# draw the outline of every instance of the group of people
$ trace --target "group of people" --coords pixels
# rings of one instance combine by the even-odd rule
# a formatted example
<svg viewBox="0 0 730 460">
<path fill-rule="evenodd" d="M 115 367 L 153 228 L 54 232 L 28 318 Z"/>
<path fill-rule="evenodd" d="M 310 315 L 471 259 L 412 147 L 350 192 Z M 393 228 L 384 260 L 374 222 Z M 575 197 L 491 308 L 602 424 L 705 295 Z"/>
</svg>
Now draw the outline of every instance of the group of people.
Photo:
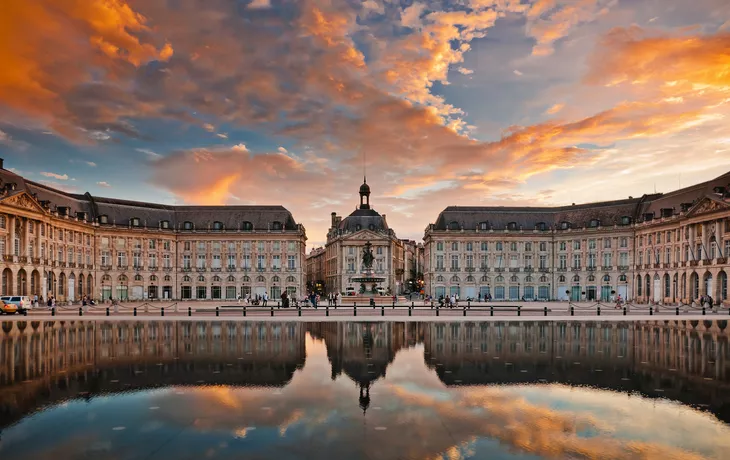
<svg viewBox="0 0 730 460">
<path fill-rule="evenodd" d="M 268 295 L 265 291 L 263 294 L 257 294 L 252 297 L 250 293 L 243 296 L 239 295 L 237 298 L 239 305 L 243 301 L 245 305 L 256 305 L 267 306 L 268 301 L 269 299 Z"/>
<path fill-rule="evenodd" d="M 453 294 L 450 296 L 445 296 L 447 297 L 441 296 L 439 298 L 439 303 L 440 307 L 444 307 L 445 306 L 450 308 L 457 307 L 458 307 L 459 298 L 459 294 Z"/>
</svg>

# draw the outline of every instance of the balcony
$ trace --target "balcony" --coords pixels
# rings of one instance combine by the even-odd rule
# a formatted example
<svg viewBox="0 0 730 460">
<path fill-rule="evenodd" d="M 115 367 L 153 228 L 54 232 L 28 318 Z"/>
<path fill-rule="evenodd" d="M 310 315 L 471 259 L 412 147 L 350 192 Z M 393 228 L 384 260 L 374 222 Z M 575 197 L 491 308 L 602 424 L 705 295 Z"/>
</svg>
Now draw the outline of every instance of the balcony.
<svg viewBox="0 0 730 460">
<path fill-rule="evenodd" d="M 557 272 L 567 272 L 567 268 L 565 267 L 561 267 L 557 269 Z"/>
<path fill-rule="evenodd" d="M 627 271 L 631 268 L 629 266 L 625 265 L 620 265 L 617 267 L 619 271 Z"/>
<path fill-rule="evenodd" d="M 158 267 L 156 266 L 149 266 L 148 269 L 148 271 L 152 272 L 156 272 L 158 269 Z"/>
<path fill-rule="evenodd" d="M 654 265 L 653 263 L 653 268 L 656 269 L 657 269 L 661 268 L 661 264 L 657 263 L 655 263 Z"/>
<path fill-rule="evenodd" d="M 520 268 L 509 268 L 509 272 L 513 273 L 517 273 L 520 272 Z"/>
<path fill-rule="evenodd" d="M 597 267 L 595 266 L 590 266 L 586 267 L 586 270 L 590 272 L 596 271 L 597 269 Z"/>
<path fill-rule="evenodd" d="M 495 268 L 495 272 L 500 272 L 498 273 L 505 272 L 505 268 Z"/>
<path fill-rule="evenodd" d="M 436 267 L 435 270 L 437 272 L 444 272 L 447 270 L 443 267 Z"/>
<path fill-rule="evenodd" d="M 76 264 L 72 262 L 69 262 L 68 265 L 69 268 L 76 268 Z"/>
<path fill-rule="evenodd" d="M 281 267 L 275 266 L 276 267 L 272 267 L 271 270 L 275 272 L 279 272 L 281 271 Z"/>
<path fill-rule="evenodd" d="M 66 268 L 66 263 L 64 262 L 59 262 L 59 267 L 62 268 Z"/>
<path fill-rule="evenodd" d="M 203 272 L 207 271 L 207 268 L 205 267 L 196 267 L 196 271 L 199 272 Z"/>
<path fill-rule="evenodd" d="M 118 265 L 116 270 L 125 271 L 128 269 L 128 266 L 124 265 Z"/>
<path fill-rule="evenodd" d="M 234 266 L 228 266 L 227 269 L 228 272 L 234 272 L 236 271 L 236 267 Z"/>
<path fill-rule="evenodd" d="M 172 269 L 172 267 L 170 266 L 165 266 L 161 269 L 166 272 L 170 272 Z"/>
<path fill-rule="evenodd" d="M 475 268 L 473 267 L 466 267 L 465 271 L 471 273 L 475 272 Z"/>
<path fill-rule="evenodd" d="M 191 267 L 182 267 L 181 270 L 183 272 L 191 272 Z"/>
<path fill-rule="evenodd" d="M 645 264 L 644 267 L 644 269 L 649 269 L 651 268 L 651 264 Z"/>
<path fill-rule="evenodd" d="M 490 272 L 490 268 L 486 266 L 482 266 L 481 268 L 480 266 L 480 271 L 485 273 Z"/>
<path fill-rule="evenodd" d="M 220 272 L 222 271 L 221 267 L 212 267 L 211 270 L 213 272 Z"/>
<path fill-rule="evenodd" d="M 675 262 L 671 264 L 672 266 L 672 268 L 677 268 L 679 267 L 679 263 L 677 262 Z"/>
<path fill-rule="evenodd" d="M 293 272 L 297 270 L 297 268 L 295 267 L 287 267 L 286 270 L 288 272 Z"/>
<path fill-rule="evenodd" d="M 7 262 L 13 262 L 14 260 L 14 256 L 12 255 L 4 255 L 3 258 L 4 261 Z"/>
<path fill-rule="evenodd" d="M 144 266 L 139 264 L 134 264 L 133 266 L 133 270 L 138 271 L 144 270 Z"/>
<path fill-rule="evenodd" d="M 689 266 L 692 267 L 696 267 L 698 265 L 698 261 L 696 260 L 693 260 L 689 261 Z"/>
<path fill-rule="evenodd" d="M 727 258 L 725 257 L 720 257 L 714 260 L 717 265 L 722 265 L 727 264 Z"/>
<path fill-rule="evenodd" d="M 524 272 L 528 273 L 532 273 L 534 272 L 534 268 L 532 267 L 525 267 L 524 270 Z"/>
<path fill-rule="evenodd" d="M 103 271 L 110 271 L 112 268 L 112 266 L 110 265 L 101 265 L 100 268 Z"/>
<path fill-rule="evenodd" d="M 708 259 L 704 259 L 702 262 L 702 265 L 705 266 L 712 265 L 712 260 Z"/>
<path fill-rule="evenodd" d="M 28 258 L 25 256 L 20 256 L 18 259 L 20 263 L 26 263 L 28 262 Z"/>
<path fill-rule="evenodd" d="M 37 265 L 41 264 L 41 259 L 39 258 L 32 258 L 32 263 L 36 265 Z"/>
<path fill-rule="evenodd" d="M 251 271 L 251 267 L 242 267 L 242 271 L 245 272 L 249 272 Z"/>
<path fill-rule="evenodd" d="M 265 267 L 257 267 L 256 270 L 258 272 L 263 272 L 265 271 Z"/>
<path fill-rule="evenodd" d="M 551 270 L 549 268 L 545 267 L 540 267 L 539 270 L 539 272 L 543 273 L 547 273 Z"/>
<path fill-rule="evenodd" d="M 579 267 L 572 267 L 571 270 L 573 272 L 580 272 L 581 270 L 581 268 Z"/>
<path fill-rule="evenodd" d="M 609 271 L 613 270 L 613 267 L 611 266 L 602 266 L 601 269 L 603 271 Z"/>
</svg>

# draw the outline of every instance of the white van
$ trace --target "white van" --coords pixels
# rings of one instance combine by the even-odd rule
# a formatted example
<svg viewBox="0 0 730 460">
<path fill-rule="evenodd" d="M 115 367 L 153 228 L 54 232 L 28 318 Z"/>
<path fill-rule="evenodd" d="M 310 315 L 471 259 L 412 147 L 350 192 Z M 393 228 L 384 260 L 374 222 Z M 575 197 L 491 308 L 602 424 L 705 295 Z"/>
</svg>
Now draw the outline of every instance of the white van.
<svg viewBox="0 0 730 460">
<path fill-rule="evenodd" d="M 18 307 L 18 311 L 21 312 L 32 308 L 33 304 L 29 296 L 2 296 L 0 299 L 6 303 L 10 303 L 15 305 Z"/>
</svg>

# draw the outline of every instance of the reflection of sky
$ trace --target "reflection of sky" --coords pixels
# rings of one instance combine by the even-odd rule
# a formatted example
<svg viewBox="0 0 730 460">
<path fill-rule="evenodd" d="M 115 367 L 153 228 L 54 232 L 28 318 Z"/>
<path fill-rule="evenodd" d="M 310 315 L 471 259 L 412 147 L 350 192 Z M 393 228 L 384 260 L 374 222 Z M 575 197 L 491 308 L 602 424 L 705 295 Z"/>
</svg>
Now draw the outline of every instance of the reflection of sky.
<svg viewBox="0 0 730 460">
<path fill-rule="evenodd" d="M 153 458 L 278 458 L 423 458 L 427 459 L 577 457 L 600 458 L 723 458 L 730 447 L 730 430 L 713 417 L 672 402 L 648 399 L 609 391 L 553 385 L 445 387 L 424 364 L 422 346 L 400 350 L 385 377 L 372 386 L 370 407 L 364 416 L 358 404 L 359 386 L 343 375 L 333 382 L 324 343 L 307 338 L 307 362 L 285 388 L 237 388 L 218 386 L 164 389 L 68 402 L 29 417 L 2 433 L 0 456 L 3 460 L 86 458 L 100 459 Z"/>
</svg>

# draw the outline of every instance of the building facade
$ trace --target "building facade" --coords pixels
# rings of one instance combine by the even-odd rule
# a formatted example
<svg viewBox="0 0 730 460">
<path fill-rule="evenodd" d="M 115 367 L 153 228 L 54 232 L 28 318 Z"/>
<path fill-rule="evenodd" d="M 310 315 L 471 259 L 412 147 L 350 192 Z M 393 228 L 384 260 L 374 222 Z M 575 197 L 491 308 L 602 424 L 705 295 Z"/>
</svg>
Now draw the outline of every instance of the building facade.
<svg viewBox="0 0 730 460">
<path fill-rule="evenodd" d="M 331 216 L 331 226 L 328 231 L 326 244 L 323 253 L 314 253 L 311 258 L 324 257 L 325 284 L 327 292 L 339 292 L 346 295 L 360 293 L 364 287 L 369 291 L 371 286 L 362 286 L 351 278 L 365 275 L 366 271 L 362 261 L 363 250 L 367 242 L 371 243 L 374 257 L 373 270 L 375 277 L 385 279 L 375 287 L 382 294 L 399 292 L 405 272 L 404 243 L 396 237 L 394 230 L 388 227 L 385 215 L 381 215 L 370 207 L 370 187 L 365 181 L 359 189 L 360 201 L 358 208 L 344 219 L 333 212 Z"/>
<path fill-rule="evenodd" d="M 713 180 L 664 195 L 656 194 L 623 200 L 549 208 L 517 207 L 448 207 L 425 229 L 426 291 L 437 297 L 457 294 L 463 298 L 489 297 L 494 300 L 610 300 L 619 295 L 624 299 L 642 302 L 689 302 L 708 292 L 716 300 L 727 301 L 727 263 L 730 235 L 730 172 Z"/>
<path fill-rule="evenodd" d="M 182 299 L 219 300 L 266 293 L 274 300 L 284 291 L 294 296 L 304 291 L 304 266 L 306 234 L 303 226 L 295 222 L 290 212 L 281 206 L 171 206 L 67 193 L 30 181 L 2 168 L 0 162 L 0 253 L 4 255 L 0 269 L 2 295 L 54 296 L 60 301 L 76 301 L 85 296 L 99 300 L 131 300 Z"/>
</svg>

